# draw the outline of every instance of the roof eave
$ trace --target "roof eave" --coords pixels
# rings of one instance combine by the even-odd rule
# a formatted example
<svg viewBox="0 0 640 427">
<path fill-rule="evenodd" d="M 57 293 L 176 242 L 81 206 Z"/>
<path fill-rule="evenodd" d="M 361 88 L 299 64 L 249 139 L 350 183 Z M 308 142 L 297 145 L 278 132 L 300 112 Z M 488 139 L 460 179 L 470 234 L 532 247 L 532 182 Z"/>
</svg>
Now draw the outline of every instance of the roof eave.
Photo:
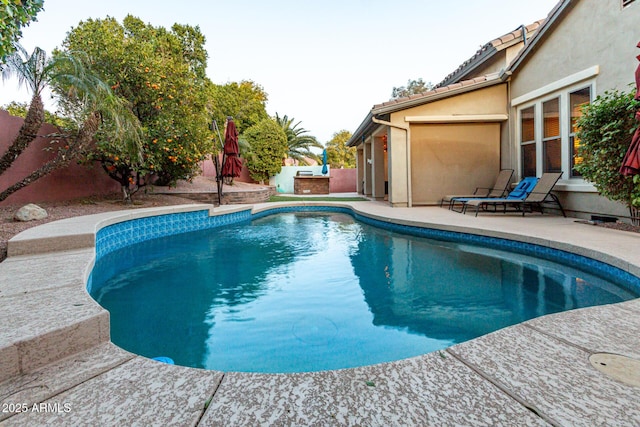
<svg viewBox="0 0 640 427">
<path fill-rule="evenodd" d="M 392 113 L 421 105 L 476 90 L 505 82 L 501 75 L 496 74 L 496 77 L 471 84 L 465 85 L 445 91 L 437 92 L 421 97 L 410 99 L 390 105 L 382 106 L 375 108 L 375 107 L 370 111 L 374 115 L 387 114 Z"/>
<path fill-rule="evenodd" d="M 373 117 L 389 114 L 432 102 L 484 88 L 503 83 L 509 75 L 505 73 L 495 74 L 493 78 L 443 91 L 431 93 L 428 95 L 410 99 L 389 105 L 372 108 L 348 141 L 346 145 L 350 147 L 357 146 L 365 135 L 372 133 L 375 128 L 380 126 L 372 121 Z"/>
<path fill-rule="evenodd" d="M 368 128 L 373 128 L 374 124 L 376 127 L 377 125 L 371 121 L 373 116 L 371 110 L 353 134 L 351 138 L 347 141 L 346 145 L 349 147 L 353 147 L 358 145 L 365 134 L 367 134 L 370 129 Z"/>
<path fill-rule="evenodd" d="M 489 59 L 495 55 L 499 51 L 491 45 L 490 45 L 481 54 L 473 58 L 470 63 L 460 69 L 457 70 L 452 73 L 435 86 L 434 88 L 446 87 L 446 86 L 462 79 L 467 75 L 471 73 L 481 65 L 485 63 Z"/>
</svg>

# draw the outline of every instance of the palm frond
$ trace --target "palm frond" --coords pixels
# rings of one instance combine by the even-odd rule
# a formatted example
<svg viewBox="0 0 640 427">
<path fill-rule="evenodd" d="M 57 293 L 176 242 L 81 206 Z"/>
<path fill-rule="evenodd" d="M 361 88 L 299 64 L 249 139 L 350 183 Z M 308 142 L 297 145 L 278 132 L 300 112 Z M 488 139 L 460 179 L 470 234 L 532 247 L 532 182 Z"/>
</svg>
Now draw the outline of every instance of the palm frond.
<svg viewBox="0 0 640 427">
<path fill-rule="evenodd" d="M 46 62 L 46 53 L 41 49 L 36 47 L 31 55 L 19 44 L 15 44 L 15 51 L 6 58 L 5 65 L 2 69 L 3 81 L 13 77 L 17 78 L 19 86 L 27 84 L 33 95 L 40 94 L 42 88 L 42 71 Z"/>
<path fill-rule="evenodd" d="M 309 131 L 301 127 L 301 121 L 295 122 L 295 118 L 290 118 L 286 115 L 280 117 L 277 112 L 275 119 L 279 126 L 281 126 L 287 137 L 288 150 L 287 151 L 287 157 L 291 158 L 300 162 L 307 164 L 306 157 L 320 162 L 320 157 L 309 149 L 313 148 L 317 148 L 321 149 L 325 147 L 318 142 L 316 137 L 307 134 Z"/>
</svg>

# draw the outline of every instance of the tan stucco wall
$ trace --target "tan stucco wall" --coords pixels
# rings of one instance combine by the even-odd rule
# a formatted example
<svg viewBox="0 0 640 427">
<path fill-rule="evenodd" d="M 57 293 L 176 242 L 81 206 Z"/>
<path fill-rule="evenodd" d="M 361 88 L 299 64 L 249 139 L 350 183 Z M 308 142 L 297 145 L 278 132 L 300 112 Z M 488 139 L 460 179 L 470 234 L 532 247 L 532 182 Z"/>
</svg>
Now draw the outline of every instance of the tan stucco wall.
<svg viewBox="0 0 640 427">
<path fill-rule="evenodd" d="M 505 64 L 504 62 L 505 67 L 504 68 L 511 64 L 511 63 L 522 49 L 525 43 L 521 42 L 504 49 L 505 55 Z"/>
<path fill-rule="evenodd" d="M 391 114 L 391 122 L 405 124 L 404 117 L 409 116 L 444 115 L 465 115 L 488 114 L 507 114 L 507 84 L 498 84 L 493 86 L 440 100 Z"/>
<path fill-rule="evenodd" d="M 373 137 L 372 146 L 372 161 L 374 165 L 372 172 L 372 196 L 374 199 L 381 200 L 385 198 L 385 182 L 387 178 L 385 171 L 385 159 L 384 144 L 381 136 Z"/>
<path fill-rule="evenodd" d="M 506 67 L 504 56 L 504 52 L 497 52 L 496 55 L 501 60 L 488 63 L 481 67 L 478 67 L 474 72 L 474 73 L 466 77 L 466 79 L 470 79 L 500 72 L 502 70 Z"/>
<path fill-rule="evenodd" d="M 412 159 L 412 196 L 414 205 L 435 204 L 439 203 L 443 196 L 449 194 L 471 194 L 476 187 L 491 187 L 500 168 L 500 123 L 470 123 L 468 124 L 438 124 L 416 125 L 411 128 L 412 143 L 411 147 Z"/>
<path fill-rule="evenodd" d="M 476 69 L 468 78 L 478 77 L 501 72 L 503 70 L 507 67 L 513 58 L 522 47 L 524 43 L 517 43 L 517 44 L 503 49 L 495 53 L 491 60 Z"/>
<path fill-rule="evenodd" d="M 487 75 L 497 73 L 506 68 L 508 64 L 507 59 L 507 54 L 508 48 L 495 52 L 492 57 L 488 59 L 482 64 L 463 77 L 458 80 L 462 80 L 461 81 L 473 79 L 473 78 Z M 521 46 L 522 42 L 517 45 Z"/>
<path fill-rule="evenodd" d="M 372 163 L 369 161 L 372 159 L 372 155 L 371 136 L 364 143 L 364 195 L 371 195 L 373 190 L 373 170 Z"/>
<path fill-rule="evenodd" d="M 613 88 L 628 90 L 628 84 L 633 81 L 633 73 L 637 66 L 635 56 L 639 54 L 636 45 L 640 40 L 639 26 L 640 20 L 640 2 L 634 2 L 628 7 L 622 10 L 620 0 L 581 0 L 572 2 L 573 6 L 569 13 L 554 29 L 552 33 L 547 33 L 544 41 L 514 73 L 512 81 L 512 96 L 515 98 L 582 70 L 596 65 L 600 65 L 600 73 L 596 80 L 596 89 L 598 94 Z"/>
<path fill-rule="evenodd" d="M 602 214 L 615 216 L 628 222 L 626 218 L 630 216 L 629 208 L 620 202 L 611 201 L 593 192 L 557 191 L 555 191 L 564 209 L 572 214 L 571 216 L 580 218 L 589 219 L 592 214 Z"/>
<path fill-rule="evenodd" d="M 620 0 L 581 0 L 571 2 L 568 12 L 543 39 L 513 73 L 510 84 L 511 100 L 528 95 L 546 86 L 555 85 L 573 75 L 597 66 L 600 70 L 595 78 L 593 98 L 605 91 L 613 89 L 629 90 L 638 62 L 635 58 L 640 52 L 635 46 L 640 40 L 640 2 L 636 1 L 623 10 Z M 626 209 L 618 203 L 611 202 L 597 195 L 595 189 L 585 192 L 582 179 L 567 179 L 566 173 L 558 185 L 558 195 L 572 216 L 587 217 L 593 213 L 625 216 Z M 502 145 L 503 166 L 519 170 L 518 157 L 519 147 L 516 132 L 517 108 L 512 108 L 509 115 L 514 119 L 507 128 L 509 132 Z M 566 86 L 579 85 L 580 81 L 569 81 Z M 571 187 L 582 188 L 579 192 Z M 544 98 L 544 93 L 538 99 Z"/>
<path fill-rule="evenodd" d="M 406 188 L 411 187 L 412 204 L 438 204 L 443 195 L 472 191 L 478 186 L 486 186 L 492 184 L 500 168 L 500 123 L 481 124 L 457 123 L 455 124 L 411 124 L 410 129 L 411 146 L 411 182 L 409 186 L 407 175 L 406 131 L 393 127 L 389 127 L 388 162 L 389 201 L 392 206 L 407 206 L 409 192 Z M 437 116 L 507 114 L 507 84 L 498 84 L 493 86 L 400 111 L 391 114 L 390 122 L 403 127 L 410 125 L 404 119 L 409 116 Z M 465 177 L 466 182 L 461 182 L 461 176 Z M 425 164 L 431 169 L 425 171 Z M 447 150 L 441 153 L 437 149 Z M 470 157 L 467 153 L 473 153 Z"/>
<path fill-rule="evenodd" d="M 362 145 L 358 145 L 356 153 L 356 167 L 357 171 L 356 184 L 356 191 L 360 194 L 364 194 L 364 146 Z"/>
<path fill-rule="evenodd" d="M 389 126 L 388 130 L 389 134 L 388 141 L 388 170 L 389 192 L 389 203 L 395 207 L 404 207 L 408 206 L 408 188 L 409 182 L 407 174 L 407 152 L 406 131 Z"/>
</svg>

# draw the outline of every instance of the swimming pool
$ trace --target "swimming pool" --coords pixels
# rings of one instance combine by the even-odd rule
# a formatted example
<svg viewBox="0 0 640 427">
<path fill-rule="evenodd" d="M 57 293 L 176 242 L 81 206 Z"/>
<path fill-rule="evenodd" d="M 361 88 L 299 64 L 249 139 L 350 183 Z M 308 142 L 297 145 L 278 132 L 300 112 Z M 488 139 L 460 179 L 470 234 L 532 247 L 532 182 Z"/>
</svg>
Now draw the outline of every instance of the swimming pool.
<svg viewBox="0 0 640 427">
<path fill-rule="evenodd" d="M 339 212 L 312 212 L 275 215 L 125 246 L 98 258 L 90 286 L 92 296 L 111 312 L 111 340 L 126 349 L 148 357 L 169 356 L 181 365 L 228 371 L 295 372 L 345 368 L 404 358 L 434 351 L 540 315 L 580 307 L 626 300 L 637 296 L 634 292 L 602 279 L 597 275 L 525 255 L 466 243 L 464 235 L 455 243 L 397 233 L 357 221 L 350 215 Z"/>
</svg>

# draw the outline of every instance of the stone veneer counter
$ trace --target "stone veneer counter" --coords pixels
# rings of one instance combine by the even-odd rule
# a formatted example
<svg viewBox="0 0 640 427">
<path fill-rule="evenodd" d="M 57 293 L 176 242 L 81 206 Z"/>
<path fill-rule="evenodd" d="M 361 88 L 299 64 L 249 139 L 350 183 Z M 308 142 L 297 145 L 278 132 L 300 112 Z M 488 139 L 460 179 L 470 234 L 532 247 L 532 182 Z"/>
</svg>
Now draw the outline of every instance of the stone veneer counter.
<svg viewBox="0 0 640 427">
<path fill-rule="evenodd" d="M 354 212 L 372 221 L 391 221 L 396 227 L 423 226 L 442 232 L 460 231 L 483 238 L 505 238 L 573 253 L 606 262 L 630 274 L 640 277 L 640 236 L 582 225 L 560 217 L 492 215 L 475 218 L 436 208 L 393 208 L 373 202 L 308 203 L 220 207 L 193 205 L 106 213 L 54 222 L 25 231 L 9 242 L 9 258 L 0 264 L 0 325 L 11 325 L 0 330 L 0 425 L 149 425 L 401 425 L 592 425 L 597 424 L 640 425 L 640 389 L 611 378 L 592 367 L 588 356 L 598 352 L 618 353 L 634 360 L 640 359 L 640 300 L 561 313 L 532 320 L 441 351 L 406 360 L 346 370 L 283 375 L 215 372 L 162 364 L 121 350 L 109 341 L 108 313 L 89 297 L 85 287 L 98 249 L 98 256 L 141 239 L 216 226 L 298 206 L 319 210 L 324 205 Z"/>
<path fill-rule="evenodd" d="M 307 194 L 330 194 L 330 177 L 326 176 L 294 176 L 294 194 L 300 195 Z"/>
</svg>

